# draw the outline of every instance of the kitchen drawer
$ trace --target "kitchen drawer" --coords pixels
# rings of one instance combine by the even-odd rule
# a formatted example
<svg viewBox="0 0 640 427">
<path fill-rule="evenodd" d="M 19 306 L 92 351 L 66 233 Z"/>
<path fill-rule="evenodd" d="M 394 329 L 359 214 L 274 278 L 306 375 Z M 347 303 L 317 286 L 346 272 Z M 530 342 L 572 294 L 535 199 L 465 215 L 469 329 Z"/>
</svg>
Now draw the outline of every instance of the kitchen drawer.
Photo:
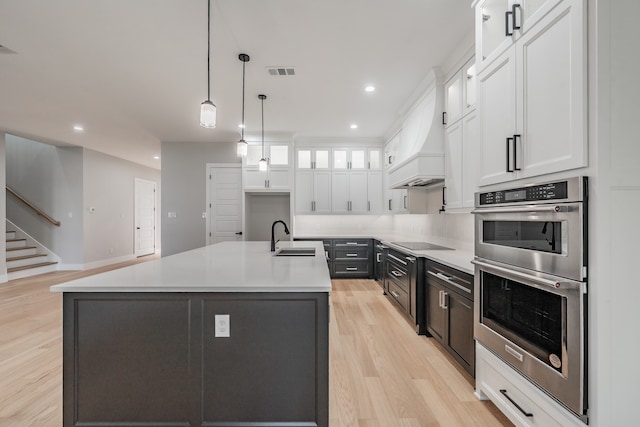
<svg viewBox="0 0 640 427">
<path fill-rule="evenodd" d="M 586 426 L 582 422 L 521 375 L 480 344 L 476 344 L 476 393 L 480 398 L 487 397 L 517 426 L 530 427 L 540 426 L 538 427 Z"/>
<path fill-rule="evenodd" d="M 395 301 L 400 305 L 405 312 L 408 310 L 409 304 L 409 294 L 405 290 L 400 287 L 393 281 L 388 281 L 388 293 L 392 298 Z"/>
<path fill-rule="evenodd" d="M 368 260 L 346 261 L 333 261 L 333 273 L 335 277 L 351 277 L 349 276 L 368 277 L 369 275 L 369 264 Z"/>
<path fill-rule="evenodd" d="M 334 259 L 352 259 L 369 260 L 369 251 L 367 247 L 361 247 L 355 246 L 351 248 L 339 247 L 334 250 Z"/>
<path fill-rule="evenodd" d="M 388 257 L 387 260 L 386 271 L 386 278 L 393 282 L 407 292 L 410 286 L 410 279 L 409 272 L 406 266 L 398 263 Z"/>
<path fill-rule="evenodd" d="M 338 248 L 343 246 L 352 247 L 363 247 L 368 248 L 370 244 L 371 240 L 369 239 L 337 239 L 333 241 L 334 245 L 334 247 Z"/>
</svg>

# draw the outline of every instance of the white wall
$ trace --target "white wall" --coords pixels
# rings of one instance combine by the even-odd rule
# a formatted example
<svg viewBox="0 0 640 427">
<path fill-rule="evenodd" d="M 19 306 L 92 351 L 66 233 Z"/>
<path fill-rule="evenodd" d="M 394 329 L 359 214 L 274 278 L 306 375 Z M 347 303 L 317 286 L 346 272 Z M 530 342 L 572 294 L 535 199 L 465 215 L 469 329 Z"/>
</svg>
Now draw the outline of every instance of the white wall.
<svg viewBox="0 0 640 427">
<path fill-rule="evenodd" d="M 157 190 L 156 206 L 161 206 L 160 189 L 160 171 L 84 148 L 83 153 L 84 172 L 83 170 L 84 254 L 85 268 L 135 258 L 134 238 L 135 234 L 135 177 L 155 182 Z M 156 250 L 160 251 L 160 209 L 157 209 Z"/>
<path fill-rule="evenodd" d="M 223 143 L 182 143 L 162 142 L 162 208 L 161 212 L 162 230 L 162 255 L 165 256 L 204 246 L 206 245 L 206 219 L 202 218 L 202 214 L 206 211 L 206 163 L 241 163 L 236 154 L 235 142 Z M 176 218 L 168 218 L 168 212 L 176 212 Z"/>
<path fill-rule="evenodd" d="M 5 158 L 5 133 L 0 132 L 0 186 L 2 195 L 6 194 L 5 185 L 6 187 Z M 0 197 L 0 233 L 4 236 L 6 229 L 6 196 Z M 6 257 L 0 257 L 0 283 L 7 282 L 6 261 Z M 0 239 L 0 254 L 6 253 L 6 239 Z"/>
<path fill-rule="evenodd" d="M 292 224 L 290 218 L 290 208 L 291 198 L 289 194 L 250 193 L 245 193 L 245 197 L 246 233 L 245 240 L 252 241 L 270 241 L 271 237 L 271 227 L 275 220 L 280 220 L 284 221 L 291 232 Z M 284 232 L 284 227 L 279 223 L 275 229 L 276 239 L 284 241 L 291 240 L 291 236 L 287 236 Z"/>
</svg>

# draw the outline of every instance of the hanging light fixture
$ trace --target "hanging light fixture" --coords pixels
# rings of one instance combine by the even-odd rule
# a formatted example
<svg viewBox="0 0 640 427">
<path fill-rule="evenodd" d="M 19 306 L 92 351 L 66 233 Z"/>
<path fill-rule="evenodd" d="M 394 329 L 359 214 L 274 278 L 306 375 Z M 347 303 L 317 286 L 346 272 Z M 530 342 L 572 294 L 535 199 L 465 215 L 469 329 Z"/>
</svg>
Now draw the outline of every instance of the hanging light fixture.
<svg viewBox="0 0 640 427">
<path fill-rule="evenodd" d="M 201 103 L 200 120 L 200 125 L 206 128 L 215 128 L 216 124 L 216 106 L 210 101 L 210 28 L 211 6 L 211 0 L 208 0 L 208 30 L 207 43 L 208 47 L 207 60 L 207 81 L 208 93 L 207 100 Z"/>
<path fill-rule="evenodd" d="M 262 119 L 262 157 L 258 163 L 258 167 L 259 171 L 263 171 L 263 172 L 267 171 L 267 161 L 265 157 L 264 148 L 264 100 L 267 98 L 266 95 L 260 94 L 258 96 L 261 101 Z"/>
<path fill-rule="evenodd" d="M 245 65 L 250 59 L 249 55 L 243 53 L 239 55 L 239 60 L 242 61 L 243 65 L 242 90 L 242 107 L 241 138 L 237 144 L 237 156 L 243 158 L 247 156 L 248 146 L 247 142 L 244 140 L 245 118 Z"/>
</svg>

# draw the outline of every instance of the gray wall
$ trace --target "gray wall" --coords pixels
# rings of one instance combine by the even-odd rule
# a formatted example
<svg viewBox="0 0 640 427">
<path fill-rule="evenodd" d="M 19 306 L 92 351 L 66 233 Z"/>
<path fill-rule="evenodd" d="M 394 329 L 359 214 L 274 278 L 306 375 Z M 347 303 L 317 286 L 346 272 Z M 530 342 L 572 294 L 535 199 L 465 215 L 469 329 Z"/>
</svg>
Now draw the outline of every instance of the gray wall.
<svg viewBox="0 0 640 427">
<path fill-rule="evenodd" d="M 117 260 L 135 255 L 134 239 L 135 231 L 135 177 L 156 182 L 157 206 L 161 206 L 160 199 L 160 171 L 84 148 L 83 156 L 84 172 L 83 176 L 84 244 L 84 263 L 89 264 L 111 259 Z M 156 250 L 160 245 L 160 221 L 158 208 L 156 222 Z M 92 213 L 89 208 L 94 208 Z"/>
<path fill-rule="evenodd" d="M 83 226 L 82 193 L 83 182 L 82 147 L 55 147 L 11 135 L 6 135 L 6 184 L 55 219 L 61 222 L 61 227 L 56 227 L 37 215 L 11 195 L 7 195 L 7 218 L 48 248 L 61 257 L 62 263 L 72 265 L 83 264 Z"/>
<path fill-rule="evenodd" d="M 5 190 L 6 181 L 5 174 L 5 134 L 0 131 L 0 185 L 1 191 L 4 195 L 6 191 Z M 5 234 L 6 228 L 6 197 L 0 197 L 0 233 Z M 0 283 L 7 281 L 6 270 L 6 257 L 2 256 L 0 258 Z M 6 239 L 0 239 L 0 254 L 6 254 Z"/>
<path fill-rule="evenodd" d="M 7 196 L 7 218 L 60 257 L 62 269 L 78 269 L 89 268 L 134 257 L 134 199 L 135 177 L 156 182 L 158 191 L 157 206 L 160 206 L 160 171 L 81 147 L 57 147 L 7 134 L 6 153 L 7 159 L 6 172 L 8 185 L 55 219 L 61 222 L 60 228 L 52 225 L 35 214 L 12 196 Z M 157 229 L 156 248 L 160 246 L 160 230 Z M 96 208 L 94 213 L 89 212 L 90 207 Z M 159 211 L 157 221 L 159 227 Z"/>
<path fill-rule="evenodd" d="M 240 163 L 240 159 L 236 155 L 235 141 L 227 143 L 182 143 L 162 142 L 162 164 L 161 168 L 162 182 L 162 255 L 165 256 L 204 246 L 206 245 L 206 220 L 202 218 L 202 213 L 206 211 L 206 163 Z M 176 218 L 168 218 L 168 212 L 176 212 Z"/>
<path fill-rule="evenodd" d="M 271 237 L 271 227 L 274 221 L 279 220 L 283 220 L 287 225 L 290 231 L 293 232 L 290 214 L 290 194 L 256 193 L 246 193 L 245 198 L 246 226 L 246 240 L 253 241 L 270 241 Z M 278 224 L 275 228 L 275 233 L 276 239 L 285 241 L 291 239 L 291 236 L 287 236 L 282 225 Z"/>
</svg>

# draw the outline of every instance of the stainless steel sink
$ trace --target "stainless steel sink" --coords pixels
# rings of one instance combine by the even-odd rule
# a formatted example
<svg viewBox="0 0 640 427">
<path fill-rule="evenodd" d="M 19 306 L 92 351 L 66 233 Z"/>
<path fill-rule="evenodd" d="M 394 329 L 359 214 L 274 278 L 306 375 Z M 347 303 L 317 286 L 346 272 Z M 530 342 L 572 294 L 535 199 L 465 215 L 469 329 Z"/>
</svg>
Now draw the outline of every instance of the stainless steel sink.
<svg viewBox="0 0 640 427">
<path fill-rule="evenodd" d="M 288 247 L 284 248 L 276 250 L 275 256 L 315 256 L 316 252 L 316 248 L 310 247 Z"/>
</svg>

